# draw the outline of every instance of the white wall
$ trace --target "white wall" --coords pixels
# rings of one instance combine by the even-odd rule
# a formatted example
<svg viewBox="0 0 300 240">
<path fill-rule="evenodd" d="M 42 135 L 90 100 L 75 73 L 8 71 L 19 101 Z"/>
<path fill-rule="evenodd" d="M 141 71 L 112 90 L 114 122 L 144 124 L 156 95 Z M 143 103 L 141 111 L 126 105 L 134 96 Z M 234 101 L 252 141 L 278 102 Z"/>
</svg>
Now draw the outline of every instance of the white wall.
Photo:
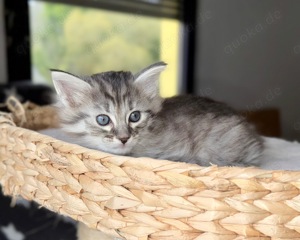
<svg viewBox="0 0 300 240">
<path fill-rule="evenodd" d="M 6 60 L 6 50 L 4 28 L 4 0 L 0 0 L 0 84 L 3 83 L 5 83 L 7 81 L 7 77 Z"/>
<path fill-rule="evenodd" d="M 209 92 L 212 98 L 224 101 L 236 108 L 250 111 L 270 107 L 280 107 L 283 137 L 289 139 L 300 139 L 300 0 L 200 0 L 198 19 L 202 19 L 198 24 L 196 59 L 197 94 Z M 211 16 L 205 18 L 205 14 Z"/>
</svg>

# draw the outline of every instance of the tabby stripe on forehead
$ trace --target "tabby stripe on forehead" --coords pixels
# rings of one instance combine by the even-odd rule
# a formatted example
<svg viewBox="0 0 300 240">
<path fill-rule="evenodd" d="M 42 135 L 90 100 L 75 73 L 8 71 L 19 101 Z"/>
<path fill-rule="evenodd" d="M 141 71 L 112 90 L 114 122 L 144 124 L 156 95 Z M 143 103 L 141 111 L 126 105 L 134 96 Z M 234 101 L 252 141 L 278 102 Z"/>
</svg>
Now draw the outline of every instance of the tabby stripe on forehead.
<svg viewBox="0 0 300 240">
<path fill-rule="evenodd" d="M 60 121 L 64 124 L 75 124 L 82 120 L 83 120 L 88 117 L 89 117 L 89 115 L 85 113 L 79 113 L 73 116 L 69 119 L 63 119 Z"/>
<path fill-rule="evenodd" d="M 121 93 L 121 89 L 120 88 L 116 88 L 115 90 L 116 98 L 117 104 L 116 102 L 117 106 L 121 106 L 123 102 L 122 100 Z"/>
<path fill-rule="evenodd" d="M 130 93 L 131 92 L 127 91 L 122 95 L 122 100 L 124 104 L 127 100 L 128 106 L 129 104 L 129 109 L 132 109 L 132 99 L 130 97 Z"/>
<path fill-rule="evenodd" d="M 104 97 L 109 100 L 114 104 L 116 104 L 115 98 L 108 93 L 106 92 L 104 92 Z"/>
<path fill-rule="evenodd" d="M 97 84 L 98 84 L 99 92 L 103 93 L 103 94 L 106 99 L 110 101 L 114 104 L 115 104 L 115 100 L 113 96 L 110 94 L 108 90 L 109 88 L 106 83 L 105 83 L 102 81 L 98 81 Z M 93 98 L 96 103 L 98 100 L 98 96 L 99 98 L 98 94 L 94 94 L 93 97 Z"/>
</svg>

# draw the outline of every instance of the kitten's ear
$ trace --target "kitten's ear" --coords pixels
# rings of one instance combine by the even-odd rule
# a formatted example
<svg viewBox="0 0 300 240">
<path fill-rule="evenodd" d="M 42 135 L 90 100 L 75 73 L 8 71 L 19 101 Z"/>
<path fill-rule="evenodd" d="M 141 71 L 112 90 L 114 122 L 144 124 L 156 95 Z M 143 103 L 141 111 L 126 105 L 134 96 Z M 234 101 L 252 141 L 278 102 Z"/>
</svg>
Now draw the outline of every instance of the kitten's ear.
<svg viewBox="0 0 300 240">
<path fill-rule="evenodd" d="M 134 82 L 137 87 L 142 90 L 145 94 L 151 98 L 155 97 L 155 96 L 159 95 L 159 77 L 161 72 L 165 69 L 167 64 L 163 62 L 159 62 L 154 64 L 153 64 L 144 69 L 139 73 L 135 75 L 135 80 Z"/>
<path fill-rule="evenodd" d="M 79 78 L 71 74 L 57 70 L 51 70 L 51 74 L 53 83 L 56 91 L 63 105 L 70 107 L 76 107 L 80 106 L 83 102 L 83 100 L 91 89 L 91 85 Z"/>
</svg>

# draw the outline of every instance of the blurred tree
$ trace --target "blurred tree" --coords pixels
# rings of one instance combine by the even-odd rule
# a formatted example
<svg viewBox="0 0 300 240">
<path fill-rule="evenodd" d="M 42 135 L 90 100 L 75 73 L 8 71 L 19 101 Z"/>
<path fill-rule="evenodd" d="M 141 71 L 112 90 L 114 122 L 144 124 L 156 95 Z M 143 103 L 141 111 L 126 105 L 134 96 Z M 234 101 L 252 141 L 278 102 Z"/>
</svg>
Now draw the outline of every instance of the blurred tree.
<svg viewBox="0 0 300 240">
<path fill-rule="evenodd" d="M 58 4 L 41 3 L 43 4 L 37 21 L 32 22 L 32 32 L 34 41 L 32 42 L 33 60 L 35 71 L 39 72 L 41 76 L 50 81 L 49 68 L 59 69 L 71 72 L 77 74 L 90 74 L 104 71 L 115 70 L 127 70 L 136 71 L 160 59 L 160 19 L 100 10 L 70 6 Z M 38 30 L 43 28 L 43 32 Z"/>
</svg>

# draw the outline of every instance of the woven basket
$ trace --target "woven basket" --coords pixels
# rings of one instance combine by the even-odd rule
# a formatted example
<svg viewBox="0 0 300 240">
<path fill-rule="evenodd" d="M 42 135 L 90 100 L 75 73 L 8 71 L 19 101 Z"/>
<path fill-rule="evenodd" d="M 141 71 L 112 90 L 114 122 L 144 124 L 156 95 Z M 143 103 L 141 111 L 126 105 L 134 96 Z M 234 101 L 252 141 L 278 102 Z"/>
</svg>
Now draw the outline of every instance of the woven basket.
<svg viewBox="0 0 300 240">
<path fill-rule="evenodd" d="M 25 128 L 38 129 L 55 126 L 57 122 L 55 112 L 51 107 L 40 107 L 30 104 L 22 105 L 11 100 L 13 113 L 0 115 L 0 181 L 4 194 L 14 197 L 20 195 L 28 200 L 32 200 L 49 209 L 83 222 L 88 226 L 125 239 L 153 240 L 182 239 L 228 240 L 235 239 L 300 239 L 300 180 L 300 172 L 282 171 L 270 171 L 252 168 L 218 167 L 217 166 L 205 167 L 184 163 L 144 158 L 136 158 L 116 156 L 98 151 L 91 150 L 46 136 Z"/>
</svg>

